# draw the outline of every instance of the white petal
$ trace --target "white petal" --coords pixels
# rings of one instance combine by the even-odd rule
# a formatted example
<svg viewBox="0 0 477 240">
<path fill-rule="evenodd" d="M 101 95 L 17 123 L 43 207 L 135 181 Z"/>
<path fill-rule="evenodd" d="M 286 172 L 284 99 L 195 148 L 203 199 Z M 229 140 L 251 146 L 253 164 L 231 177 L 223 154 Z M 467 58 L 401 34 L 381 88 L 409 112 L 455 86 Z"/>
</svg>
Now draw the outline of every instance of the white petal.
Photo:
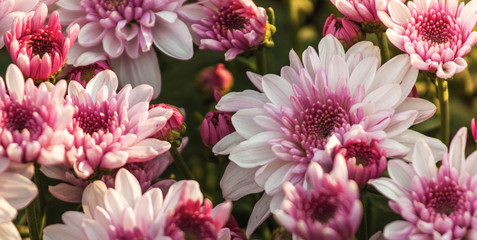
<svg viewBox="0 0 477 240">
<path fill-rule="evenodd" d="M 345 52 L 343 47 L 339 41 L 333 36 L 329 34 L 323 38 L 322 39 L 319 43 L 318 47 L 319 51 L 319 55 L 323 65 L 323 69 L 328 69 L 328 65 L 330 61 L 333 56 L 338 55 L 344 58 L 345 56 Z"/>
<path fill-rule="evenodd" d="M 12 64 L 10 64 L 7 69 L 6 74 L 6 84 L 10 95 L 15 95 L 17 100 L 21 101 L 23 99 L 24 93 L 24 89 L 25 83 L 24 78 L 20 70 L 16 65 Z"/>
<path fill-rule="evenodd" d="M 29 179 L 19 174 L 13 174 L 8 172 L 0 174 L 0 195 L 8 201 L 14 208 L 19 209 L 26 207 L 37 195 L 38 191 L 35 184 Z"/>
<path fill-rule="evenodd" d="M 414 168 L 419 176 L 428 178 L 429 179 L 433 178 L 437 178 L 437 170 L 432 152 L 428 145 L 427 145 L 423 139 L 418 139 L 412 153 L 412 161 Z"/>
<path fill-rule="evenodd" d="M 392 180 L 388 178 L 380 178 L 378 179 L 374 179 L 369 181 L 368 183 L 374 187 L 380 192 L 388 198 L 392 200 L 397 201 L 402 197 L 410 198 L 410 194 L 404 191 L 403 188 L 396 183 Z"/>
<path fill-rule="evenodd" d="M 233 149 L 241 142 L 245 140 L 241 135 L 236 132 L 232 132 L 232 133 L 228 135 L 223 138 L 218 142 L 215 144 L 212 150 L 215 154 L 222 155 L 226 155 L 230 154 Z"/>
<path fill-rule="evenodd" d="M 107 188 L 104 182 L 100 181 L 95 181 L 87 186 L 84 191 L 83 193 L 82 202 L 83 210 L 87 216 L 88 216 L 92 217 L 96 207 L 98 206 L 104 208 L 104 195 L 106 191 Z"/>
<path fill-rule="evenodd" d="M 462 168 L 465 158 L 465 152 L 467 137 L 467 128 L 463 127 L 455 134 L 455 135 L 450 144 L 449 149 L 449 162 L 450 166 L 456 169 L 458 173 L 459 173 L 465 169 L 462 169 Z"/>
<path fill-rule="evenodd" d="M 180 204 L 187 199 L 193 200 L 197 200 L 202 202 L 203 196 L 200 190 L 199 184 L 195 181 L 191 180 L 183 180 L 173 184 L 170 188 L 164 200 L 162 210 L 161 208 L 162 214 L 169 215 L 169 212 L 174 210 L 179 202 Z"/>
<path fill-rule="evenodd" d="M 238 165 L 245 168 L 252 168 L 266 164 L 271 161 L 277 158 L 273 152 L 270 145 L 268 144 L 269 140 L 273 139 L 278 136 L 278 133 L 268 131 L 260 133 L 254 136 L 248 140 L 241 143 L 235 148 L 234 148 L 229 157 L 231 161 L 234 161 Z"/>
<path fill-rule="evenodd" d="M 128 203 L 130 207 L 134 207 L 135 204 L 137 200 L 141 197 L 142 193 L 141 187 L 136 177 L 133 175 L 127 170 L 123 168 L 118 171 L 118 172 L 115 179 L 115 188 L 118 193 L 123 196 Z"/>
<path fill-rule="evenodd" d="M 2 236 L 2 239 L 9 240 L 20 240 L 22 239 L 18 231 L 18 230 L 12 222 L 6 222 L 0 224 L 0 236 Z M 48 238 L 45 238 L 45 240 L 48 240 Z M 67 239 L 63 238 L 63 239 L 68 240 L 70 239 Z"/>
<path fill-rule="evenodd" d="M 271 102 L 279 106 L 290 106 L 290 97 L 293 93 L 292 87 L 289 82 L 279 76 L 271 74 L 268 74 L 263 77 L 262 81 L 262 85 L 265 93 Z"/>
<path fill-rule="evenodd" d="M 436 106 L 431 102 L 427 100 L 420 98 L 407 97 L 404 100 L 396 109 L 396 113 L 405 111 L 410 110 L 414 110 L 418 111 L 418 115 L 414 121 L 413 125 L 423 122 L 423 121 L 428 119 L 433 116 L 436 111 Z"/>
<path fill-rule="evenodd" d="M 97 102 L 96 101 L 97 92 L 104 86 L 106 86 L 108 91 L 108 96 L 110 96 L 114 93 L 116 92 L 118 85 L 118 79 L 116 75 L 113 71 L 109 70 L 105 70 L 100 72 L 94 77 L 89 81 L 86 87 L 86 90 L 92 98 L 93 102 Z"/>
<path fill-rule="evenodd" d="M 263 191 L 263 189 L 254 181 L 254 177 L 255 173 L 258 168 L 249 169 L 247 168 L 242 168 L 233 162 L 230 162 L 227 167 L 220 181 L 220 185 L 222 192 L 224 198 L 230 200 L 235 201 L 246 195 Z"/>
<path fill-rule="evenodd" d="M 410 234 L 414 227 L 412 223 L 406 221 L 398 220 L 399 221 L 394 221 L 386 225 L 384 229 L 383 235 L 386 239 L 390 238 L 395 239 L 405 239 L 409 238 Z"/>
<path fill-rule="evenodd" d="M 413 130 L 408 129 L 401 134 L 395 137 L 392 138 L 410 149 L 413 149 L 415 144 L 418 139 L 423 139 L 432 150 L 433 157 L 437 161 L 441 159 L 442 159 L 444 153 L 447 153 L 447 147 L 439 140 L 438 139 L 429 137 Z M 405 157 L 406 160 L 411 161 L 411 155 L 409 155 Z"/>
<path fill-rule="evenodd" d="M 348 82 L 350 90 L 350 93 L 353 94 L 358 85 L 361 84 L 368 90 L 369 86 L 374 78 L 377 70 L 378 64 L 378 59 L 373 57 L 369 57 L 360 61 L 357 65 L 352 72 Z"/>
<path fill-rule="evenodd" d="M 81 203 L 83 191 L 85 189 L 76 186 L 64 183 L 60 183 L 55 186 L 49 186 L 48 191 L 55 197 L 63 201 L 73 203 Z"/>
<path fill-rule="evenodd" d="M 269 99 L 262 93 L 256 91 L 250 90 L 245 90 L 242 92 L 232 92 L 225 95 L 219 101 L 216 106 L 217 109 L 223 111 L 235 112 L 241 109 L 248 108 L 258 108 L 263 107 L 264 103 L 269 102 Z"/>
<path fill-rule="evenodd" d="M 247 109 L 243 109 L 238 111 L 233 115 L 231 119 L 233 125 L 238 133 L 243 137 L 247 139 L 251 138 L 255 135 L 264 131 L 265 130 L 254 121 L 254 117 L 259 116 L 264 113 L 264 108 L 249 108 Z"/>
<path fill-rule="evenodd" d="M 186 25 L 179 19 L 172 23 L 163 20 L 157 17 L 156 25 L 152 29 L 154 43 L 161 51 L 170 56 L 181 60 L 185 60 L 190 59 L 193 55 L 193 46 L 192 37 Z"/>
<path fill-rule="evenodd" d="M 397 23 L 401 25 L 406 25 L 408 21 L 411 17 L 411 13 L 406 5 L 405 6 L 402 2 L 395 0 L 391 0 L 388 4 L 389 13 L 390 13 L 392 19 Z"/>
<path fill-rule="evenodd" d="M 396 182 L 400 185 L 408 190 L 411 190 L 411 184 L 414 173 L 413 168 L 407 163 L 403 161 L 399 160 L 390 160 L 388 163 L 388 167 L 387 167 L 390 177 Z"/>
<path fill-rule="evenodd" d="M 270 205 L 272 198 L 272 197 L 265 194 L 263 194 L 261 198 L 255 205 L 250 216 L 247 226 L 246 231 L 247 238 L 248 237 L 252 236 L 251 235 L 259 225 L 263 223 L 271 214 L 270 209 Z"/>
<path fill-rule="evenodd" d="M 401 89 L 400 85 L 396 84 L 386 84 L 367 94 L 363 101 L 364 102 L 373 102 L 375 105 L 376 112 L 377 111 L 384 109 L 394 108 L 395 106 L 398 102 L 401 96 Z"/>
</svg>

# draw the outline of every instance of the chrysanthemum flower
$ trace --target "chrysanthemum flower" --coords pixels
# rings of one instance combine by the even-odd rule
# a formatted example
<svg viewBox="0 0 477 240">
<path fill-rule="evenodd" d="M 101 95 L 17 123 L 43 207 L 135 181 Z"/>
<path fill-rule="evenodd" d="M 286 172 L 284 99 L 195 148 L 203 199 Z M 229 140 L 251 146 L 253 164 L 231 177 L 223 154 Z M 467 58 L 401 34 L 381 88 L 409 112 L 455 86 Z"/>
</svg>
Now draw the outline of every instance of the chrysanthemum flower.
<svg viewBox="0 0 477 240">
<path fill-rule="evenodd" d="M 408 164 L 400 160 L 391 160 L 388 164 L 388 171 L 391 178 L 383 178 L 369 181 L 375 188 L 390 199 L 389 205 L 393 210 L 401 215 L 404 220 L 399 220 L 389 223 L 384 229 L 384 238 L 391 239 L 477 239 L 477 228 L 475 224 L 477 220 L 477 167 L 477 156 L 476 151 L 465 160 L 465 148 L 467 137 L 467 128 L 461 128 L 456 134 L 449 147 L 449 153 L 445 153 L 443 159 L 441 167 L 437 169 L 436 164 L 432 151 L 424 141 L 420 140 L 416 143 L 412 155 L 412 164 Z"/>
<path fill-rule="evenodd" d="M 201 2 L 196 5 L 190 5 L 184 8 L 183 12 L 194 22 L 191 27 L 196 35 L 195 41 L 199 46 L 200 49 L 208 49 L 225 53 L 225 61 L 233 60 L 238 55 L 246 51 L 257 48 L 264 40 L 267 29 L 267 15 L 265 9 L 257 6 L 252 0 L 207 0 Z"/>
<path fill-rule="evenodd" d="M 11 64 L 7 69 L 6 78 L 6 84 L 8 92 L 2 79 L 0 83 L 0 134 L 1 138 L 0 145 L 0 157 L 18 163 L 23 163 L 35 161 L 41 164 L 48 165 L 63 163 L 65 156 L 65 145 L 69 142 L 68 137 L 65 131 L 67 125 L 71 123 L 72 114 L 74 110 L 72 106 L 64 105 L 64 96 L 66 92 L 66 85 L 65 81 L 60 81 L 54 87 L 49 83 L 43 83 L 38 87 L 35 86 L 32 79 L 25 80 L 19 68 L 15 65 Z"/>
<path fill-rule="evenodd" d="M 12 25 L 11 32 L 6 32 L 4 36 L 4 42 L 12 60 L 21 70 L 24 76 L 32 78 L 36 81 L 44 81 L 55 77 L 65 64 L 70 47 L 74 43 L 79 32 L 79 26 L 76 24 L 71 26 L 65 38 L 62 33 L 58 14 L 56 11 L 50 14 L 47 25 L 43 25 L 48 15 L 48 10 L 45 4 L 41 3 L 35 11 L 30 13 L 23 17 L 15 19 Z"/>
<path fill-rule="evenodd" d="M 401 50 L 409 54 L 413 66 L 421 70 L 435 72 L 437 77 L 445 79 L 449 78 L 465 69 L 467 64 L 463 57 L 468 54 L 477 41 L 477 32 L 472 31 L 477 20 L 476 4 L 472 1 L 467 4 L 462 2 L 458 5 L 458 0 L 431 0 L 427 1 L 421 0 L 410 1 L 405 5 L 399 1 L 391 0 L 387 7 L 389 14 L 383 11 L 379 11 L 378 14 L 383 23 L 389 28 L 386 33 L 390 41 Z"/>
<path fill-rule="evenodd" d="M 230 93 L 221 98 L 217 106 L 217 110 L 237 112 L 231 118 L 236 131 L 226 136 L 214 146 L 213 151 L 217 154 L 228 154 L 231 161 L 220 183 L 225 199 L 236 200 L 248 194 L 266 191 L 261 200 L 256 204 L 247 228 L 248 235 L 279 205 L 283 197 L 282 184 L 287 181 L 295 185 L 303 184 L 306 171 L 310 162 L 324 163 L 324 149 L 330 137 L 335 134 L 341 142 L 342 136 L 352 125 L 359 124 L 372 136 L 373 132 L 385 132 L 386 138 L 380 145 L 386 152 L 387 156 L 405 156 L 408 152 L 408 143 L 413 142 L 417 133 L 407 129 L 413 124 L 428 118 L 435 112 L 435 106 L 426 100 L 407 97 L 415 82 L 418 71 L 410 66 L 408 56 L 403 54 L 392 59 L 379 68 L 379 50 L 369 42 L 361 42 L 353 45 L 346 54 L 339 40 L 328 34 L 319 44 L 319 55 L 311 46 L 303 54 L 303 64 L 293 50 L 290 54 L 291 66 L 282 67 L 281 76 L 269 74 L 262 77 L 255 74 L 249 73 L 250 78 L 260 92 L 250 90 Z M 445 149 L 440 141 L 436 146 Z"/>
<path fill-rule="evenodd" d="M 32 164 L 19 164 L 13 163 L 4 158 L 0 158 L 0 163 L 0 231 L 2 239 L 17 240 L 21 239 L 17 229 L 12 221 L 16 218 L 17 210 L 26 207 L 36 196 L 38 192 L 35 184 L 30 179 L 32 178 L 34 169 Z"/>
<path fill-rule="evenodd" d="M 152 46 L 153 44 L 164 53 L 174 58 L 183 60 L 190 59 L 193 54 L 193 44 L 191 35 L 185 23 L 178 17 L 177 12 L 186 0 L 171 0 L 157 1 L 135 0 L 110 1 L 94 0 L 61 0 L 57 2 L 61 25 L 70 27 L 77 22 L 81 27 L 78 37 L 78 45 L 73 46 L 68 63 L 77 65 L 88 65 L 99 60 L 105 60 L 104 53 L 111 59 L 112 69 L 118 74 L 121 86 L 130 83 L 134 86 L 144 83 L 153 86 L 155 98 L 159 95 L 161 86 L 161 77 L 156 54 Z"/>
<path fill-rule="evenodd" d="M 352 21 L 346 18 L 336 18 L 332 13 L 326 20 L 323 29 L 323 36 L 326 36 L 327 34 L 331 34 L 337 38 L 345 47 L 349 47 L 359 41 L 364 39 L 364 35 L 359 25 Z"/>
<path fill-rule="evenodd" d="M 3 36 L 5 32 L 10 31 L 13 22 L 16 17 L 23 17 L 37 6 L 39 0 L 21 0 L 23 1 L 15 0 L 2 0 L 0 3 L 0 10 L 1 8 L 0 15 L 0 49 L 3 48 L 4 44 Z"/>
<path fill-rule="evenodd" d="M 284 183 L 283 188 L 286 196 L 281 205 L 281 208 L 275 212 L 275 216 L 278 222 L 282 225 L 296 237 L 307 240 L 320 239 L 352 239 L 360 224 L 363 208 L 359 198 L 359 190 L 357 184 L 353 181 L 348 179 L 348 175 L 345 161 L 342 155 L 338 154 L 335 159 L 333 170 L 329 174 L 325 173 L 318 163 L 312 161 L 307 171 L 307 189 L 300 186 L 295 186 L 289 182 Z"/>
<path fill-rule="evenodd" d="M 169 239 L 175 240 L 184 239 L 188 236 L 198 239 L 216 239 L 227 232 L 223 228 L 229 217 L 232 205 L 230 202 L 224 202 L 212 210 L 212 204 L 208 199 L 204 200 L 198 183 L 194 181 L 181 181 L 172 185 L 165 198 L 160 189 L 154 188 L 141 195 L 141 187 L 136 179 L 126 169 L 120 169 L 116 177 L 115 188 L 107 188 L 103 182 L 97 181 L 87 187 L 83 199 L 83 207 L 85 214 L 77 212 L 66 212 L 63 216 L 64 224 L 56 224 L 48 226 L 44 229 L 44 236 L 45 240 L 54 239 Z"/>
<path fill-rule="evenodd" d="M 68 92 L 67 101 L 75 107 L 72 124 L 68 127 L 68 131 L 74 136 L 74 142 L 67 151 L 67 167 L 73 168 L 78 177 L 85 179 L 94 173 L 100 173 L 101 169 L 112 169 L 121 167 L 127 163 L 147 161 L 170 149 L 170 143 L 150 137 L 165 125 L 167 120 L 172 114 L 172 110 L 157 107 L 149 110 L 149 103 L 153 94 L 153 89 L 147 85 L 141 85 L 132 89 L 131 85 L 127 85 L 117 94 L 118 81 L 116 75 L 110 69 L 99 73 L 87 84 L 86 89 L 76 81 L 70 82 Z"/>
</svg>

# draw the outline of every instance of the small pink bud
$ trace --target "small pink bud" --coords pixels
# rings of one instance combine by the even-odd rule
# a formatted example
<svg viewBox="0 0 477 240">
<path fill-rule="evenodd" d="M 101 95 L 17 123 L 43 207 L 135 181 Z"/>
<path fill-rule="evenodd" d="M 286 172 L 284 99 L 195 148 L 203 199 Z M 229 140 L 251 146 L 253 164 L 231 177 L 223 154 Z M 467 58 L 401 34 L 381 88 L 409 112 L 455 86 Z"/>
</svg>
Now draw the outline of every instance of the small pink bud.
<svg viewBox="0 0 477 240">
<path fill-rule="evenodd" d="M 105 61 L 97 61 L 97 62 L 84 66 L 79 66 L 74 68 L 70 71 L 68 72 L 67 76 L 69 81 L 76 81 L 80 83 L 85 87 L 88 82 L 98 73 L 104 70 L 111 69 L 110 64 L 109 64 Z"/>
<path fill-rule="evenodd" d="M 358 24 L 346 18 L 335 18 L 332 13 L 327 19 L 324 26 L 323 31 L 323 36 L 326 36 L 327 34 L 331 34 L 337 38 L 345 47 L 349 47 L 361 40 L 365 38 Z"/>
<path fill-rule="evenodd" d="M 168 120 L 166 124 L 160 131 L 155 134 L 155 137 L 161 140 L 165 140 L 170 142 L 180 138 L 180 135 L 184 133 L 185 130 L 184 117 L 180 110 L 177 108 L 171 105 L 161 103 L 159 104 L 155 104 L 150 106 L 150 109 L 157 107 L 160 107 L 173 110 L 173 114 L 172 115 Z"/>
<path fill-rule="evenodd" d="M 475 118 L 474 117 L 471 121 L 471 129 L 472 135 L 475 141 L 477 142 L 477 131 L 475 122 Z"/>
<path fill-rule="evenodd" d="M 205 117 L 202 123 L 201 128 L 201 134 L 202 140 L 205 146 L 211 148 L 220 140 L 227 135 L 236 130 L 235 129 L 232 124 L 231 119 L 233 112 L 214 111 L 212 112 L 208 112 Z"/>
<path fill-rule="evenodd" d="M 233 75 L 226 69 L 224 64 L 220 63 L 214 66 L 206 68 L 200 72 L 196 81 L 196 85 L 199 90 L 205 98 L 210 98 L 214 95 L 214 91 L 218 91 L 222 95 L 230 91 L 234 81 Z"/>
</svg>

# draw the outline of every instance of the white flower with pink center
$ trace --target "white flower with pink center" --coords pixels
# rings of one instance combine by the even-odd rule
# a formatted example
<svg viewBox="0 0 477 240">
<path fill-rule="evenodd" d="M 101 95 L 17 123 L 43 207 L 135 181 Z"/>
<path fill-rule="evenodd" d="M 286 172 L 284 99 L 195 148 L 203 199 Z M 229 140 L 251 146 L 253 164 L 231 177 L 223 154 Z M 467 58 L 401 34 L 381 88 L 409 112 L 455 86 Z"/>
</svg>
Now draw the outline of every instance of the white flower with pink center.
<svg viewBox="0 0 477 240">
<path fill-rule="evenodd" d="M 94 173 L 100 174 L 101 170 L 119 168 L 130 162 L 140 162 L 147 161 L 169 150 L 170 143 L 150 137 L 161 129 L 172 114 L 172 110 L 159 107 L 149 110 L 149 103 L 153 94 L 152 86 L 144 85 L 137 86 L 133 89 L 131 85 L 127 85 L 117 94 L 118 81 L 116 75 L 110 69 L 99 73 L 83 88 L 81 84 L 75 81 L 70 82 L 68 92 L 67 101 L 75 107 L 72 123 L 68 128 L 69 133 L 74 136 L 74 141 L 67 151 L 67 167 L 73 168 L 77 176 L 84 179 L 88 178 Z"/>
<path fill-rule="evenodd" d="M 345 161 L 342 155 L 338 154 L 332 171 L 328 174 L 324 172 L 320 165 L 315 162 L 311 163 L 307 171 L 307 189 L 300 186 L 295 186 L 289 182 L 283 183 L 283 188 L 286 196 L 281 205 L 281 208 L 274 213 L 277 221 L 293 234 L 294 239 L 303 239 L 307 240 L 318 239 L 352 239 L 361 222 L 363 208 L 359 198 L 359 189 L 357 185 L 354 181 L 348 179 L 348 175 Z"/>
<path fill-rule="evenodd" d="M 109 188 L 101 181 L 96 181 L 88 186 L 83 197 L 83 205 L 84 213 L 70 211 L 63 214 L 63 220 L 66 224 L 56 224 L 48 226 L 44 229 L 44 239 L 87 239 L 91 240 L 102 239 L 168 239 L 177 240 L 189 237 L 197 237 L 197 239 L 221 239 L 229 233 L 228 228 L 223 228 L 230 215 L 232 204 L 228 202 L 221 203 L 213 209 L 210 201 L 204 198 L 196 181 L 181 181 L 173 184 L 164 199 L 160 189 L 154 187 L 142 195 L 140 185 L 135 177 L 125 169 L 120 169 L 116 177 L 115 188 Z"/>
<path fill-rule="evenodd" d="M 456 134 L 449 147 L 449 153 L 444 154 L 441 166 L 438 170 L 431 148 L 423 141 L 418 139 L 412 154 L 412 164 L 408 164 L 400 160 L 391 160 L 388 164 L 388 171 L 391 178 L 382 178 L 370 181 L 375 188 L 390 199 L 389 205 L 393 210 L 401 215 L 403 219 L 389 223 L 384 229 L 384 237 L 391 240 L 396 239 L 477 239 L 477 191 L 477 151 L 465 159 L 465 147 L 467 139 L 467 128 L 461 128 Z"/>
<path fill-rule="evenodd" d="M 477 5 L 471 1 L 466 4 L 462 2 L 458 5 L 458 0 L 416 0 L 407 2 L 407 6 L 399 1 L 391 0 L 387 6 L 388 13 L 380 10 L 378 14 L 383 23 L 388 27 L 386 33 L 390 41 L 401 50 L 409 54 L 411 63 L 415 67 L 421 70 L 435 72 L 437 77 L 445 79 L 449 78 L 465 69 L 467 64 L 463 57 L 468 54 L 477 41 L 477 32 L 473 31 L 475 25 L 477 20 Z"/>
<path fill-rule="evenodd" d="M 88 65 L 100 60 L 106 60 L 104 53 L 111 59 L 112 69 L 118 74 L 121 85 L 131 83 L 134 87 L 144 82 L 154 87 L 154 97 L 159 96 L 161 85 L 161 77 L 156 54 L 153 48 L 153 44 L 164 53 L 174 58 L 184 60 L 190 59 L 193 54 L 193 44 L 191 35 L 185 23 L 179 18 L 177 14 L 185 0 L 163 0 L 159 1 L 139 0 L 61 0 L 56 3 L 59 8 L 60 20 L 62 25 L 71 27 L 75 23 L 79 24 L 81 28 L 78 37 L 78 44 L 74 45 L 70 53 L 68 63 L 77 65 Z"/>
<path fill-rule="evenodd" d="M 36 87 L 31 79 L 25 80 L 19 68 L 12 64 L 7 68 L 6 81 L 0 80 L 0 134 L 1 138 L 0 145 L 0 158 L 9 161 L 20 163 L 32 162 L 35 161 L 43 165 L 51 165 L 63 163 L 65 159 L 65 146 L 71 141 L 66 131 L 67 125 L 71 123 L 74 108 L 64 103 L 64 96 L 66 92 L 66 81 L 61 81 L 53 86 L 49 83 L 43 83 Z M 5 81 L 7 89 L 5 87 Z"/>
<path fill-rule="evenodd" d="M 279 206 L 283 197 L 282 184 L 287 181 L 295 185 L 303 184 L 306 171 L 311 161 L 326 165 L 326 146 L 331 136 L 336 135 L 340 141 L 352 125 L 359 124 L 371 135 L 375 132 L 384 133 L 386 137 L 380 145 L 388 156 L 405 156 L 409 150 L 408 146 L 419 133 L 407 129 L 412 125 L 428 118 L 435 112 L 435 106 L 426 100 L 407 97 L 414 85 L 418 71 L 410 66 L 408 56 L 403 54 L 392 59 L 379 68 L 379 50 L 369 42 L 361 42 L 354 45 L 345 53 L 339 41 L 329 34 L 319 42 L 319 55 L 311 46 L 303 54 L 302 63 L 294 51 L 290 52 L 291 65 L 283 67 L 280 76 L 269 74 L 263 77 L 249 72 L 250 79 L 260 91 L 248 90 L 230 93 L 221 98 L 217 106 L 217 110 L 235 112 L 231 119 L 236 131 L 226 136 L 214 146 L 213 151 L 217 154 L 228 154 L 231 161 L 227 168 L 221 181 L 221 188 L 226 199 L 236 200 L 248 194 L 265 191 L 263 197 L 256 204 L 249 221 L 247 231 L 247 236 Z M 446 148 L 441 142 L 427 138 L 439 150 Z"/>
</svg>

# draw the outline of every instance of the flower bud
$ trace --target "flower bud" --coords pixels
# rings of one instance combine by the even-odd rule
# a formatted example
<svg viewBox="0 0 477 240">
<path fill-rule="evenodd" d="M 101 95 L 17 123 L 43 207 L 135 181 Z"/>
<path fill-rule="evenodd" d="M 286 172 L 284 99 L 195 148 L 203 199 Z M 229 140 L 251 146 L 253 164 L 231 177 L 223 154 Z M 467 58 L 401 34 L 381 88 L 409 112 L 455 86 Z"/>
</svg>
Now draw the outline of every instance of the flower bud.
<svg viewBox="0 0 477 240">
<path fill-rule="evenodd" d="M 196 81 L 196 85 L 199 91 L 203 94 L 204 98 L 211 98 L 216 90 L 222 95 L 230 91 L 233 84 L 233 75 L 226 69 L 224 64 L 220 63 L 214 66 L 206 68 L 200 72 Z"/>
<path fill-rule="evenodd" d="M 323 31 L 323 36 L 326 36 L 327 34 L 331 34 L 337 38 L 345 47 L 349 47 L 359 41 L 364 39 L 364 36 L 358 24 L 346 18 L 335 18 L 332 13 L 327 19 L 324 26 Z"/>
<path fill-rule="evenodd" d="M 185 132 L 185 128 L 184 117 L 179 109 L 171 105 L 162 103 L 158 104 L 150 105 L 150 109 L 160 107 L 165 109 L 169 109 L 173 110 L 172 116 L 168 120 L 166 124 L 160 131 L 155 134 L 155 137 L 161 140 L 168 141 L 172 143 L 177 140 L 179 140 L 178 146 L 180 143 L 181 135 Z"/>
<path fill-rule="evenodd" d="M 227 135 L 231 133 L 235 130 L 231 121 L 231 118 L 233 114 L 232 112 L 216 111 L 208 112 L 205 117 L 202 123 L 201 128 L 201 134 L 202 140 L 205 146 L 211 148 L 220 140 Z"/>
</svg>

